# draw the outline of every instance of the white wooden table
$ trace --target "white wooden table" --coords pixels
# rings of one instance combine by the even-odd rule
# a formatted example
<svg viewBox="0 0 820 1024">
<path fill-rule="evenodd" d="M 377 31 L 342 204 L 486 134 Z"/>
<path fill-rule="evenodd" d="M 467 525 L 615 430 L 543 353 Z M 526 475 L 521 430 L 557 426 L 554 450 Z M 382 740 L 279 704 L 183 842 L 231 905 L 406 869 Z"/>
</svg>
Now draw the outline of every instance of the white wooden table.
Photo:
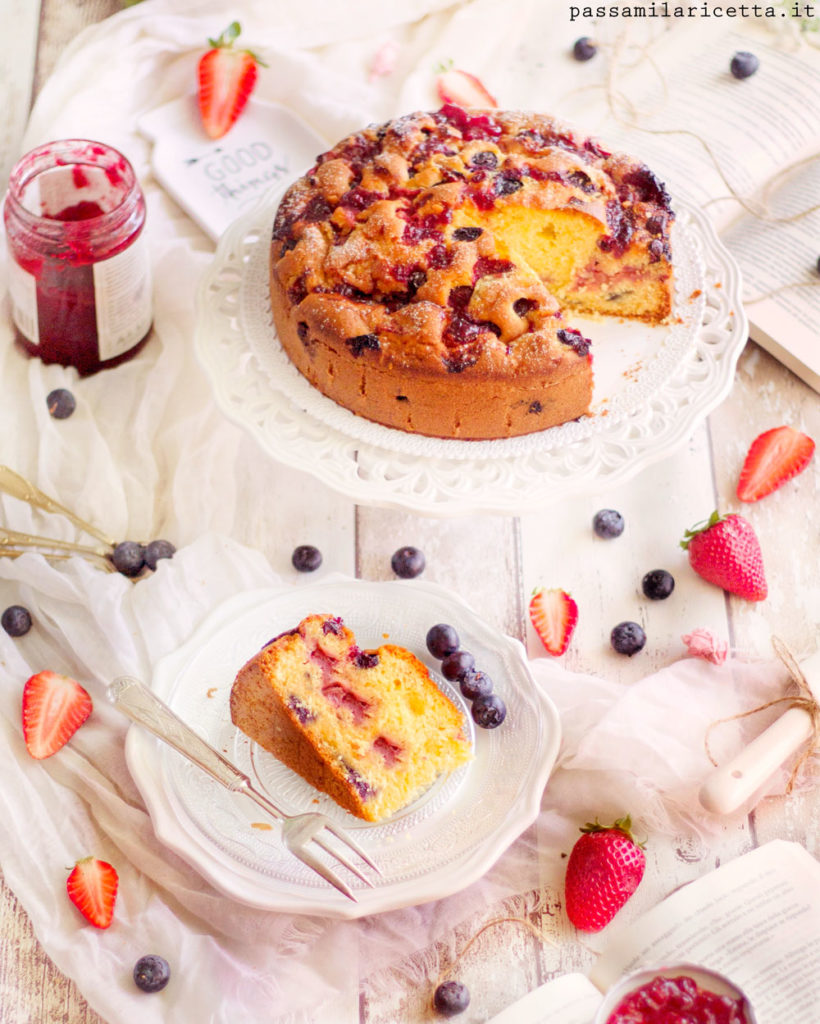
<svg viewBox="0 0 820 1024">
<path fill-rule="evenodd" d="M 763 607 L 739 600 L 703 583 L 690 571 L 678 543 L 684 528 L 708 516 L 713 508 L 741 511 L 733 497 L 737 474 L 749 440 L 768 427 L 791 422 L 820 439 L 819 396 L 751 342 L 742 354 L 731 395 L 677 452 L 622 486 L 522 517 L 475 516 L 436 520 L 405 512 L 359 507 L 295 471 L 285 499 L 291 514 L 278 514 L 276 532 L 258 511 L 266 503 L 247 500 L 258 514 L 237 531 L 237 540 L 264 549 L 275 569 L 284 569 L 294 546 L 309 539 L 325 551 L 328 565 L 366 579 L 391 579 L 390 554 L 401 545 L 414 544 L 427 554 L 426 577 L 461 592 L 487 621 L 528 643 L 532 656 L 539 656 L 538 644 L 526 624 L 527 598 L 536 585 L 569 587 L 585 609 L 565 665 L 629 683 L 681 656 L 680 633 L 699 625 L 714 628 L 739 648 L 768 655 L 768 636 L 774 632 L 796 651 L 809 653 L 815 648 L 820 600 L 817 582 L 820 548 L 817 464 L 801 479 L 799 501 L 782 493 L 754 507 L 750 514 L 765 554 L 772 593 Z M 4 178 L 17 155 L 27 110 L 63 46 L 83 27 L 111 15 L 125 5 L 117 0 L 0 0 L 3 24 L 16 26 L 0 40 L 0 73 L 6 106 L 0 149 Z M 0 1020 L 36 1024 L 99 1024 L 100 1019 L 46 957 L 12 891 L 0 883 Z M 776 836 L 796 840 L 820 856 L 820 795 L 811 792 L 797 797 L 765 800 L 747 820 L 728 829 L 718 844 L 707 850 L 676 849 L 674 844 L 652 844 L 642 898 L 646 906 L 729 857 Z M 462 972 L 480 980 L 471 983 L 473 1002 L 463 1021 L 481 1021 L 553 975 L 588 965 L 590 955 L 569 932 L 556 947 L 542 945 L 524 929 L 494 929 L 485 932 L 466 956 Z M 363 987 L 358 1006 L 339 1008 L 340 1020 L 382 1024 L 429 1019 L 430 987 L 396 988 L 388 999 Z M 626 660 L 607 646 L 611 626 L 626 618 L 643 623 L 649 640 L 641 656 Z M 604 558 L 589 529 L 593 513 L 604 506 L 621 510 L 628 530 Z M 678 581 L 673 601 L 649 603 L 639 594 L 642 574 L 660 566 L 669 569 Z M 249 496 L 265 493 L 267 468 L 256 460 L 251 471 L 240 468 L 237 486 Z M 530 918 L 537 928 L 548 915 L 553 894 L 544 893 L 543 909 Z"/>
</svg>

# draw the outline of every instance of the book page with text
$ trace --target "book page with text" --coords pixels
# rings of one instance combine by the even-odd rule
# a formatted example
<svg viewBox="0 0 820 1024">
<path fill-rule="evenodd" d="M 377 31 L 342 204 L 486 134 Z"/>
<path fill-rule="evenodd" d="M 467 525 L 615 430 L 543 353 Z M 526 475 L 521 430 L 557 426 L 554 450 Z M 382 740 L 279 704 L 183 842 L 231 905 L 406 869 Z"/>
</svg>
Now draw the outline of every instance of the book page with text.
<svg viewBox="0 0 820 1024">
<path fill-rule="evenodd" d="M 758 1024 L 805 1024 L 816 1019 L 820 996 L 820 864 L 806 850 L 794 843 L 775 840 L 681 888 L 615 937 L 611 948 L 595 963 L 589 976 L 602 991 L 638 967 L 686 962 L 706 966 L 728 977 L 746 993 L 757 1015 Z"/>
</svg>

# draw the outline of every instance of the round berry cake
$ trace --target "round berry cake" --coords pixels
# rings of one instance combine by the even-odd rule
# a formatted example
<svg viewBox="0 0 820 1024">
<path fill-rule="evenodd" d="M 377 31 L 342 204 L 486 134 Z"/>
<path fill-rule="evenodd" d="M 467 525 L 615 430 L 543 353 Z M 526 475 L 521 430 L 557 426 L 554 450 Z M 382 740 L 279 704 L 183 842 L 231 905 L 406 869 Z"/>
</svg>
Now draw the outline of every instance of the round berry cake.
<svg viewBox="0 0 820 1024">
<path fill-rule="evenodd" d="M 532 113 L 467 110 L 447 104 L 435 113 L 416 113 L 353 134 L 319 157 L 315 166 L 286 191 L 275 218 L 271 251 L 271 292 L 274 321 L 282 346 L 299 371 L 321 392 L 358 415 L 387 426 L 428 436 L 465 439 L 503 438 L 537 431 L 585 415 L 593 393 L 591 341 L 565 319 L 573 312 L 661 323 L 670 315 L 673 283 L 670 231 L 673 215 L 667 190 L 650 169 L 630 156 L 612 153 L 548 117 Z"/>
</svg>

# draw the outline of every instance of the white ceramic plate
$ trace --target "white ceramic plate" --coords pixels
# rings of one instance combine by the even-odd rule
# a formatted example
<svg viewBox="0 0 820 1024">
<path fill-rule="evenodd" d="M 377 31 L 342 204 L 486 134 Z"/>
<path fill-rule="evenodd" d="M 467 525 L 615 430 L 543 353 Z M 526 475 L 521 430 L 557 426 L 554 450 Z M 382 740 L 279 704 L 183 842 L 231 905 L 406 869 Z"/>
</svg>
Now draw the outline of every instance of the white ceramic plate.
<svg viewBox="0 0 820 1024">
<path fill-rule="evenodd" d="M 275 336 L 268 292 L 268 259 L 271 225 L 282 191 L 278 188 L 228 228 L 198 292 L 196 347 L 223 411 L 252 434 L 275 459 L 308 472 L 357 501 L 403 507 L 426 513 L 453 515 L 480 511 L 518 513 L 627 478 L 684 442 L 698 423 L 729 393 L 738 356 L 747 338 L 747 323 L 740 303 L 740 273 L 704 215 L 679 203 L 674 235 L 677 285 L 674 314 L 669 325 L 654 327 L 629 322 L 597 321 L 586 328 L 594 344 L 596 381 L 592 415 L 545 431 L 507 440 L 470 442 L 426 438 L 387 428 L 353 415 L 312 388 L 291 364 Z"/>
<path fill-rule="evenodd" d="M 561 727 L 553 704 L 536 688 L 521 644 L 486 625 L 461 600 L 439 586 L 421 581 L 377 583 L 344 579 L 280 591 L 257 591 L 237 596 L 218 608 L 186 644 L 159 663 L 151 687 L 191 726 L 291 811 L 320 810 L 351 830 L 384 874 L 372 890 L 350 877 L 357 903 L 347 900 L 285 851 L 277 829 L 251 801 L 222 787 L 139 727 L 131 727 L 126 744 L 127 763 L 148 807 L 158 837 L 228 896 L 264 909 L 352 918 L 444 897 L 476 881 L 537 816 L 543 791 L 558 752 Z M 237 670 L 270 639 L 313 611 L 341 616 L 365 649 L 389 642 L 405 646 L 425 661 L 440 687 L 464 710 L 475 752 L 472 762 L 436 783 L 420 799 L 383 824 L 367 824 L 347 813 L 236 730 L 230 722 L 229 694 Z M 474 727 L 464 697 L 437 673 L 438 663 L 426 652 L 426 631 L 436 622 L 449 622 L 458 630 L 462 644 L 492 678 L 509 711 L 503 724 L 492 731 Z"/>
</svg>

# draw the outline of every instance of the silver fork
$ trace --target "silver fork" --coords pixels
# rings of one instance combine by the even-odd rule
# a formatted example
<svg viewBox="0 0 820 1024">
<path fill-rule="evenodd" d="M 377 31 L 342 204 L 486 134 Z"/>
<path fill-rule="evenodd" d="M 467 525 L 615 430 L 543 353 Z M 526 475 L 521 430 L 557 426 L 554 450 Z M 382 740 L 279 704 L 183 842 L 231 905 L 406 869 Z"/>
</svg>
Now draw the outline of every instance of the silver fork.
<svg viewBox="0 0 820 1024">
<path fill-rule="evenodd" d="M 122 713 L 169 745 L 228 789 L 246 795 L 270 815 L 282 822 L 282 838 L 285 846 L 294 856 L 355 903 L 355 896 L 339 876 L 308 848 L 309 844 L 315 844 L 370 887 L 373 883 L 349 858 L 327 843 L 321 833 L 329 832 L 377 874 L 381 874 L 377 866 L 350 836 L 326 816 L 316 812 L 289 814 L 275 804 L 270 798 L 253 787 L 249 777 L 203 739 L 147 687 L 135 677 L 124 676 L 114 680 L 108 688 L 108 698 Z"/>
</svg>

